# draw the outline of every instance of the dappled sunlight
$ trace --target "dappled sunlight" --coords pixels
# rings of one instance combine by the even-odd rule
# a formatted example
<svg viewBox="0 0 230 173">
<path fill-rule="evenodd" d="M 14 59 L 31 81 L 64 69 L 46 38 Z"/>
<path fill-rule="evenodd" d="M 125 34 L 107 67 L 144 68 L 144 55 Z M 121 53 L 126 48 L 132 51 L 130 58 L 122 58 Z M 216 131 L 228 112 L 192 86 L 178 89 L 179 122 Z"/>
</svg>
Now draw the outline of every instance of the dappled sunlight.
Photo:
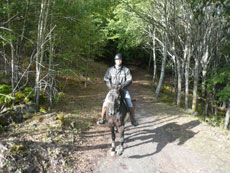
<svg viewBox="0 0 230 173">
<path fill-rule="evenodd" d="M 144 80 L 137 80 L 133 81 L 133 84 L 146 85 L 150 85 L 152 83 L 150 81 Z"/>
<path fill-rule="evenodd" d="M 77 98 L 82 98 L 95 97 L 101 96 L 100 92 L 99 94 L 89 95 L 79 95 L 75 97 Z"/>
</svg>

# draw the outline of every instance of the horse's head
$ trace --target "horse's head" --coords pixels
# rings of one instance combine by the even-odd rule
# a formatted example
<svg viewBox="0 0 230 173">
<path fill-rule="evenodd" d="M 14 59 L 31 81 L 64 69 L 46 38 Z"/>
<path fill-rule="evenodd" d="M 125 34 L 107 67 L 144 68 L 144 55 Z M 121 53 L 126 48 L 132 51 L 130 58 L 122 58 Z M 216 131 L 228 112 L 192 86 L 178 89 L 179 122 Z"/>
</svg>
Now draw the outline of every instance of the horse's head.
<svg viewBox="0 0 230 173">
<path fill-rule="evenodd" d="M 107 110 L 108 108 L 108 113 L 110 116 L 114 116 L 119 110 L 121 102 L 121 91 L 117 89 L 113 89 L 109 91 L 109 93 L 108 102 L 109 102 L 108 106 Z"/>
</svg>

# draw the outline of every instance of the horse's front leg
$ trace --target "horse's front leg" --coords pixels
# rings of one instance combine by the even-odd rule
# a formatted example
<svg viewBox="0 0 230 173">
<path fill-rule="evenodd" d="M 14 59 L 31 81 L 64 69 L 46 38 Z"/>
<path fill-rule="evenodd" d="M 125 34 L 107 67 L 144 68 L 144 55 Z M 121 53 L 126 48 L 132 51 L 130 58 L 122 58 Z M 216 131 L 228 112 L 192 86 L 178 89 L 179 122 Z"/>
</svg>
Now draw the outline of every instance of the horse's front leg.
<svg viewBox="0 0 230 173">
<path fill-rule="evenodd" d="M 117 153 L 118 155 L 122 155 L 124 150 L 124 125 L 123 125 L 119 127 L 120 142 L 119 149 L 118 147 Z"/>
<path fill-rule="evenodd" d="M 116 136 L 115 135 L 114 127 L 110 127 L 112 138 L 112 143 L 111 156 L 114 156 L 115 154 L 115 147 L 116 149 L 115 140 Z"/>
</svg>

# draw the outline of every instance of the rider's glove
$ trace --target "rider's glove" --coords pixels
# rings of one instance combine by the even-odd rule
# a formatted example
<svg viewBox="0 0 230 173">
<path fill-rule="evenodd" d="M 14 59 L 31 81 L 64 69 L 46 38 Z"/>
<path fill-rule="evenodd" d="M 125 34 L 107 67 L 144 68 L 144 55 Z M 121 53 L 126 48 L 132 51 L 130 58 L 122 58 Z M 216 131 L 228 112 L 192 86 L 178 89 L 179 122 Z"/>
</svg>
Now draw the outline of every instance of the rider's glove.
<svg viewBox="0 0 230 173">
<path fill-rule="evenodd" d="M 122 84 L 118 84 L 117 87 L 118 90 L 122 90 L 124 87 Z"/>
<path fill-rule="evenodd" d="M 118 91 L 119 90 L 121 90 L 121 85 L 119 83 L 117 86 Z"/>
</svg>

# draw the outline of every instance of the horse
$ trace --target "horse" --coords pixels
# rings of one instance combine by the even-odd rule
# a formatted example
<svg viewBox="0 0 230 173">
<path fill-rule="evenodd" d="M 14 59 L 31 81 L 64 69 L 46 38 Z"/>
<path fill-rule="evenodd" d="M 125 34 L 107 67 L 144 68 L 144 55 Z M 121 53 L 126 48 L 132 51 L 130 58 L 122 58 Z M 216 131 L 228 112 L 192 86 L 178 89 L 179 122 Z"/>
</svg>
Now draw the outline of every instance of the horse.
<svg viewBox="0 0 230 173">
<path fill-rule="evenodd" d="M 112 144 L 111 155 L 114 156 L 116 152 L 116 146 L 115 141 L 116 135 L 115 130 L 117 127 L 117 129 L 119 133 L 119 140 L 120 144 L 117 150 L 117 154 L 121 156 L 124 150 L 124 136 L 125 118 L 126 116 L 128 111 L 127 108 L 126 103 L 123 96 L 122 90 L 115 88 L 117 89 L 111 89 L 108 94 L 108 97 L 106 111 L 106 119 L 108 123 L 109 128 L 110 128 L 112 140 Z"/>
</svg>

